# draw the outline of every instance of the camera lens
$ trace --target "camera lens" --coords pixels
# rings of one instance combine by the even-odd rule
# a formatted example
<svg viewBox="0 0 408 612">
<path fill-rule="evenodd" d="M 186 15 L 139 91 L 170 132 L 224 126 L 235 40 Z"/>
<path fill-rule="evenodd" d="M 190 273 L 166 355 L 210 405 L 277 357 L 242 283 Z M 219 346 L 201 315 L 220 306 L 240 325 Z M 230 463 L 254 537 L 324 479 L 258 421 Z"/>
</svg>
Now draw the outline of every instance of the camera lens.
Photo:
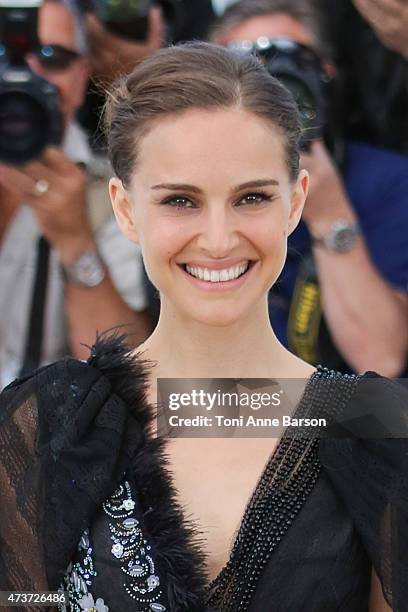
<svg viewBox="0 0 408 612">
<path fill-rule="evenodd" d="M 5 160 L 9 163 L 19 164 L 24 163 L 38 156 L 44 147 L 45 143 L 44 127 L 47 123 L 47 113 L 40 103 L 32 97 L 22 92 L 13 91 L 0 96 L 0 159 Z"/>
<path fill-rule="evenodd" d="M 297 104 L 301 119 L 303 129 L 315 128 L 318 115 L 318 103 L 313 94 L 303 81 L 286 74 L 282 75 L 278 74 L 277 77 L 289 90 L 292 94 Z"/>
<path fill-rule="evenodd" d="M 147 16 L 151 4 L 151 0 L 94 0 L 95 10 L 96 14 L 102 21 L 122 23 L 126 23 L 130 20 Z"/>
</svg>

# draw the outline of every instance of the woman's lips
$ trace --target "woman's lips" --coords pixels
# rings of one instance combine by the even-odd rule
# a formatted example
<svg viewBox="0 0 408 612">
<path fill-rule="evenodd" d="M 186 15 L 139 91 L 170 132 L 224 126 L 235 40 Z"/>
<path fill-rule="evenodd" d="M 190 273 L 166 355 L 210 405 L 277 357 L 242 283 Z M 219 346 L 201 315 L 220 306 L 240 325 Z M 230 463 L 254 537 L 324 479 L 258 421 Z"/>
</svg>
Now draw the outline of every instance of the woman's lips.
<svg viewBox="0 0 408 612">
<path fill-rule="evenodd" d="M 184 265 L 178 263 L 178 266 L 184 275 L 192 284 L 194 286 L 202 290 L 209 292 L 214 292 L 227 291 L 241 287 L 247 280 L 253 268 L 257 262 L 253 261 L 249 261 L 248 269 L 242 274 L 238 278 L 226 281 L 219 281 L 213 282 L 204 280 L 196 277 L 187 272 Z"/>
</svg>

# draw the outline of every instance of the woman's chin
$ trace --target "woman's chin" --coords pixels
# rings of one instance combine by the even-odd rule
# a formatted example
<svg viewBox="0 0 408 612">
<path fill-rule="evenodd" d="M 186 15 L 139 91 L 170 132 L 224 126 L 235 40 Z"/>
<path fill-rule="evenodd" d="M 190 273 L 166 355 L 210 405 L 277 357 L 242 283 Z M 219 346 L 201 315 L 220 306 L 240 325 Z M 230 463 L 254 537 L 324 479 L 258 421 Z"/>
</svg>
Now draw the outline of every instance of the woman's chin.
<svg viewBox="0 0 408 612">
<path fill-rule="evenodd" d="M 187 312 L 183 309 L 185 313 L 183 317 L 185 324 L 189 319 L 193 323 L 215 328 L 224 328 L 234 326 L 240 324 L 245 320 L 248 320 L 248 312 L 239 312 L 230 305 L 213 304 L 212 307 L 200 309 L 196 307 Z"/>
</svg>

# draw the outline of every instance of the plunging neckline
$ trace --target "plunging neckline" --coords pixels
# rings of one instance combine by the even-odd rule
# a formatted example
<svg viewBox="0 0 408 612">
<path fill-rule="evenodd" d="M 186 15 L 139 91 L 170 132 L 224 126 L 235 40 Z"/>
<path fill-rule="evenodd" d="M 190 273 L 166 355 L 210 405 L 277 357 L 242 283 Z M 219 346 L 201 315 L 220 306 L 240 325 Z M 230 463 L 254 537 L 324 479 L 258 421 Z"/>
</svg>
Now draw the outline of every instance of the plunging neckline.
<svg viewBox="0 0 408 612">
<path fill-rule="evenodd" d="M 320 473 L 317 446 L 308 440 L 291 440 L 288 435 L 291 427 L 286 427 L 259 477 L 250 499 L 245 508 L 236 530 L 236 535 L 228 561 L 212 581 L 208 578 L 202 544 L 202 535 L 177 499 L 172 475 L 166 463 L 164 437 L 154 437 L 150 428 L 157 405 L 148 401 L 148 374 L 153 362 L 132 355 L 129 361 L 130 368 L 139 381 L 140 397 L 123 392 L 124 401 L 132 406 L 131 413 L 142 426 L 142 438 L 136 446 L 126 473 L 139 499 L 141 527 L 151 543 L 153 559 L 157 548 L 157 574 L 167 578 L 167 590 L 169 601 L 174 603 L 183 592 L 183 601 L 190 601 L 189 609 L 195 612 L 202 609 L 202 605 L 227 612 L 243 611 L 247 610 L 267 560 L 283 537 L 312 490 Z M 326 409 L 331 402 L 333 389 L 329 389 L 321 382 L 337 373 L 319 366 L 306 378 L 306 383 L 292 412 L 291 417 L 305 416 L 312 410 Z M 177 572 L 167 570 L 173 566 L 177 567 Z M 251 574 L 245 573 L 248 567 Z"/>
<path fill-rule="evenodd" d="M 233 563 L 239 541 L 245 537 L 245 528 L 251 516 L 253 505 L 258 496 L 262 494 L 262 483 L 270 471 L 273 475 L 273 481 L 277 476 L 280 468 L 291 447 L 291 443 L 286 450 L 284 447 L 292 430 L 291 426 L 286 426 L 279 440 L 264 467 L 259 477 L 247 503 L 238 525 L 234 533 L 233 542 L 227 562 L 213 579 L 208 583 L 208 599 L 207 604 L 214 605 L 213 597 L 222 586 L 225 581 L 224 577 Z M 302 393 L 291 415 L 292 418 L 297 418 L 304 409 L 310 410 L 311 406 L 305 405 L 308 398 L 309 393 L 313 387 L 315 381 L 321 379 L 324 373 L 335 373 L 319 364 L 308 378 Z M 304 460 L 309 456 L 305 453 Z M 304 444 L 306 449 L 309 444 Z M 295 437 L 291 437 L 292 442 Z M 310 439 L 305 441 L 310 443 Z M 299 464 L 295 469 L 299 469 Z"/>
</svg>

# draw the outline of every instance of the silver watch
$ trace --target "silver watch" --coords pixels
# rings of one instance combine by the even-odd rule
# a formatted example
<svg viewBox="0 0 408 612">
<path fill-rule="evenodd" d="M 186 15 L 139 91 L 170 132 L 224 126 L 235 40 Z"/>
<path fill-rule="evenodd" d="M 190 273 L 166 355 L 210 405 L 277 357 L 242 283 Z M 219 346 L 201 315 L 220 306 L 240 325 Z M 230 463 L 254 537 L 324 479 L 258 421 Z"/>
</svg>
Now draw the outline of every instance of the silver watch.
<svg viewBox="0 0 408 612">
<path fill-rule="evenodd" d="M 77 259 L 70 263 L 63 265 L 63 272 L 69 282 L 82 287 L 91 288 L 95 287 L 101 284 L 106 277 L 107 274 L 105 264 L 96 250 L 83 252 Z"/>
<path fill-rule="evenodd" d="M 329 250 L 340 253 L 345 253 L 351 251 L 353 247 L 354 247 L 361 232 L 357 222 L 351 222 L 343 220 L 339 220 L 334 222 L 329 232 L 324 237 L 316 237 L 312 236 L 312 244 L 322 246 Z"/>
</svg>

